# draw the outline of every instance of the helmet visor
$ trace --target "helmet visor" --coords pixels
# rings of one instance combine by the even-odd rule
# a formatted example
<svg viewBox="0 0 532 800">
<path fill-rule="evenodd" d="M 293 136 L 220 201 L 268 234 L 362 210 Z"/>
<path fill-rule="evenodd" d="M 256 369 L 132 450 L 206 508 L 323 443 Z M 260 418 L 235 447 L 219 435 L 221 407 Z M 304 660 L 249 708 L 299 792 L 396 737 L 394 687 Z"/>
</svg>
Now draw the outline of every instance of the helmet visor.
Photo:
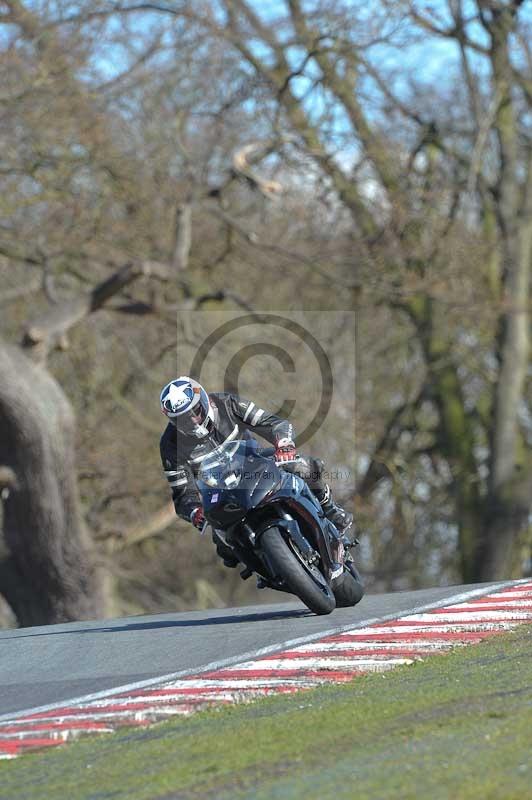
<svg viewBox="0 0 532 800">
<path fill-rule="evenodd" d="M 193 407 L 175 417 L 169 419 L 181 433 L 188 435 L 192 435 L 196 436 L 203 433 L 202 429 L 209 418 L 209 400 L 206 393 L 203 389 L 199 395 L 199 399 Z"/>
</svg>

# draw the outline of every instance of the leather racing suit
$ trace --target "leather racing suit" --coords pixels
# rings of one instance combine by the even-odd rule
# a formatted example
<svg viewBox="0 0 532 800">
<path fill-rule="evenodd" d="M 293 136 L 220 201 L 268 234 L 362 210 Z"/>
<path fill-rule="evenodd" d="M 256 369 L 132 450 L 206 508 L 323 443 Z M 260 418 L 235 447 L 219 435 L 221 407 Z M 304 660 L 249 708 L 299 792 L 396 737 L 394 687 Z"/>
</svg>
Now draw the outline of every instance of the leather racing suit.
<svg viewBox="0 0 532 800">
<path fill-rule="evenodd" d="M 213 432 L 201 439 L 181 433 L 170 422 L 161 436 L 160 449 L 165 475 L 171 488 L 176 514 L 187 521 L 191 521 L 191 515 L 201 504 L 201 498 L 196 486 L 194 478 L 204 457 L 221 444 L 234 439 L 251 438 L 255 433 L 274 446 L 282 439 L 293 439 L 293 428 L 290 422 L 264 410 L 251 401 L 246 400 L 235 394 L 227 393 L 209 393 L 209 399 L 214 411 L 214 421 Z M 327 496 L 328 488 L 322 478 L 323 462 L 319 459 L 298 457 L 302 460 L 292 470 L 302 477 L 320 502 Z"/>
</svg>

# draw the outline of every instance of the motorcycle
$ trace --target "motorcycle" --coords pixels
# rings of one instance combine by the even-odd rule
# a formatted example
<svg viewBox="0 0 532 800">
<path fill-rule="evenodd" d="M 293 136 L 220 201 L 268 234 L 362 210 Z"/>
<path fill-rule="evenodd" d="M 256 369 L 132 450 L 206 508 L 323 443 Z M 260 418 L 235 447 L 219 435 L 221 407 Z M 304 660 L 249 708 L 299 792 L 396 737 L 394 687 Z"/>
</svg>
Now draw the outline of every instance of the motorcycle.
<svg viewBox="0 0 532 800">
<path fill-rule="evenodd" d="M 244 580 L 256 573 L 259 588 L 266 587 L 296 595 L 310 610 L 319 615 L 331 613 L 337 607 L 355 606 L 362 598 L 364 589 L 350 550 L 352 543 L 341 535 L 324 513 L 319 502 L 302 478 L 290 471 L 297 462 L 282 462 L 282 468 L 272 459 L 274 448 L 261 448 L 254 439 L 226 442 L 203 459 L 195 481 L 201 496 L 206 522 L 214 530 L 213 537 L 221 554 L 231 553 L 246 567 L 241 574 Z"/>
</svg>

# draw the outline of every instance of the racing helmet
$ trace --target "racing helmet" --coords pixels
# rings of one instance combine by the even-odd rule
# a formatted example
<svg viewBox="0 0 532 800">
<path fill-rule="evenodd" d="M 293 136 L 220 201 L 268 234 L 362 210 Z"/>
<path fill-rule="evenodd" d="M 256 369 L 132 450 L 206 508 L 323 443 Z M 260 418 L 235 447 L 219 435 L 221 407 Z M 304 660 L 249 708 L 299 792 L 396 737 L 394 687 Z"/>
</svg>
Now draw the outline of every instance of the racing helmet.
<svg viewBox="0 0 532 800">
<path fill-rule="evenodd" d="M 214 429 L 214 414 L 207 392 L 198 382 L 188 376 L 182 376 L 166 384 L 160 395 L 161 410 L 178 431 L 186 435 L 202 438 L 208 435 Z"/>
</svg>

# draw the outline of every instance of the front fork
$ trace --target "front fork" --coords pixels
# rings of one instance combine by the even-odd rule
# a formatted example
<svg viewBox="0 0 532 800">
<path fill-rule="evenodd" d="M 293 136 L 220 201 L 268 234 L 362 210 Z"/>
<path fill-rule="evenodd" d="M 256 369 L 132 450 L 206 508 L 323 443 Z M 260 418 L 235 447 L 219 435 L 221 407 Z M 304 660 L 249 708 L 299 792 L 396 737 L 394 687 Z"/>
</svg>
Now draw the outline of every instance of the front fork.
<svg viewBox="0 0 532 800">
<path fill-rule="evenodd" d="M 339 533 L 333 524 L 324 517 L 322 533 L 318 535 L 317 542 L 318 554 L 312 545 L 301 532 L 298 524 L 291 515 L 285 512 L 283 516 L 283 522 L 294 542 L 310 563 L 314 554 L 320 556 L 324 577 L 329 580 L 337 576 L 343 570 L 344 556 L 344 544 Z M 318 503 L 305 484 L 301 493 L 313 507 Z M 322 516 L 323 512 L 319 506 L 319 510 Z M 338 565 L 342 565 L 341 570 Z"/>
</svg>

